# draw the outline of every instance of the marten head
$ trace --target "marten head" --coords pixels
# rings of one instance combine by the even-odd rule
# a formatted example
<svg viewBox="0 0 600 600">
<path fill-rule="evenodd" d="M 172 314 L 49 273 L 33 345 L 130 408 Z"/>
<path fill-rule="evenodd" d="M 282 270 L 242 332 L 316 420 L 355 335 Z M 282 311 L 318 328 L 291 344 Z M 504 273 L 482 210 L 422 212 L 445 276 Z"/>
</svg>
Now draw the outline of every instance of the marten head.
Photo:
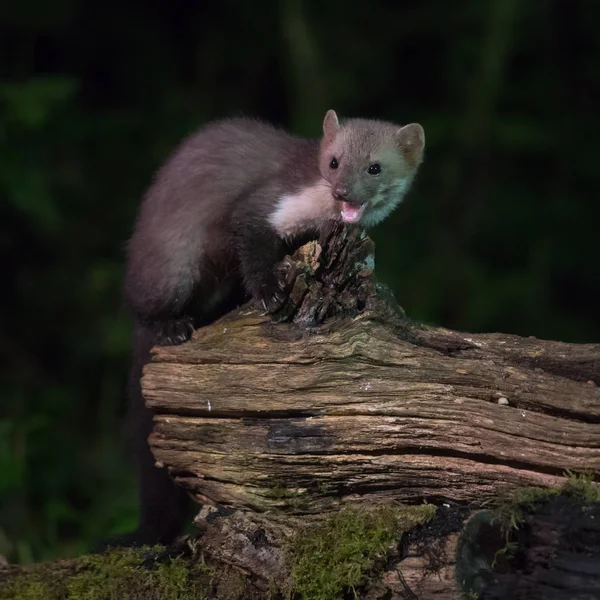
<svg viewBox="0 0 600 600">
<path fill-rule="evenodd" d="M 366 227 L 372 226 L 385 219 L 403 198 L 409 188 L 423 158 L 425 135 L 421 125 L 414 123 L 401 127 L 387 122 L 363 119 L 350 119 L 341 123 L 335 111 L 329 110 L 324 119 L 320 158 L 320 171 L 324 179 L 330 183 L 333 197 L 339 202 L 341 219 L 348 223 L 359 223 Z"/>
</svg>

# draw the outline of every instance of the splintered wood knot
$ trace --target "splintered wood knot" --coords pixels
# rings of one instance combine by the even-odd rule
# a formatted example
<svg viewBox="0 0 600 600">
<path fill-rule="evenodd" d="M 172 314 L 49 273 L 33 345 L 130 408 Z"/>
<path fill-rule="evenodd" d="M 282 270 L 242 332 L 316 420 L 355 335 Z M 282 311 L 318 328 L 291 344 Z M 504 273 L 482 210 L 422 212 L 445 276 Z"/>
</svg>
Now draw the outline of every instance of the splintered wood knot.
<svg viewBox="0 0 600 600">
<path fill-rule="evenodd" d="M 362 229 L 331 220 L 318 241 L 311 241 L 300 248 L 291 256 L 287 256 L 276 268 L 276 274 L 281 285 L 287 292 L 288 297 L 281 308 L 275 316 L 278 321 L 292 321 L 307 326 L 320 324 L 335 316 L 356 316 L 374 305 L 376 297 L 376 284 L 374 274 L 374 244 Z"/>
</svg>

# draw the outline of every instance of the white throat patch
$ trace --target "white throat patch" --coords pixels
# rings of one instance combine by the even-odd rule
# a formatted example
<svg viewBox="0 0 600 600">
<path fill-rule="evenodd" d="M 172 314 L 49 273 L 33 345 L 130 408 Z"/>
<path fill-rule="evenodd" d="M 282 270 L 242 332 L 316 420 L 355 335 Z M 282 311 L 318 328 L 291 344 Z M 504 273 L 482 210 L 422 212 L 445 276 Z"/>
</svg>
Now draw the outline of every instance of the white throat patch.
<svg viewBox="0 0 600 600">
<path fill-rule="evenodd" d="M 288 194 L 280 197 L 274 212 L 268 220 L 280 236 L 284 238 L 293 236 L 312 228 L 320 228 L 326 220 L 339 217 L 339 206 L 336 213 L 336 202 L 332 197 L 330 184 L 322 178 L 315 184 L 308 186 L 293 194 Z"/>
</svg>

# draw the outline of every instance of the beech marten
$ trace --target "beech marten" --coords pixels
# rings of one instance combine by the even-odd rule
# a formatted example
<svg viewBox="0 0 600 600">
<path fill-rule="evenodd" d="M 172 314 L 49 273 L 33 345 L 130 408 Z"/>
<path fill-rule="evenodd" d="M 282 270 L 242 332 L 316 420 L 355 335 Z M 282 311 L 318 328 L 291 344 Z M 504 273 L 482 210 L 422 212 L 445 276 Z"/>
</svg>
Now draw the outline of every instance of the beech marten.
<svg viewBox="0 0 600 600">
<path fill-rule="evenodd" d="M 124 295 L 135 320 L 134 358 L 131 373 L 131 421 L 140 470 L 141 524 L 132 539 L 139 543 L 169 543 L 181 528 L 187 495 L 171 481 L 164 469 L 156 468 L 146 440 L 152 429 L 152 416 L 145 407 L 140 388 L 140 376 L 152 345 L 180 344 L 189 339 L 194 329 L 212 321 L 251 296 L 269 312 L 276 311 L 283 298 L 272 268 L 295 246 L 319 235 L 320 228 L 331 218 L 369 228 L 384 220 L 401 201 L 409 189 L 424 155 L 424 130 L 419 124 L 399 125 L 378 120 L 351 119 L 340 122 L 336 113 L 330 109 L 324 117 L 322 139 L 301 139 L 265 123 L 248 119 L 230 119 L 210 123 L 186 139 L 159 171 L 142 201 L 128 248 Z"/>
</svg>

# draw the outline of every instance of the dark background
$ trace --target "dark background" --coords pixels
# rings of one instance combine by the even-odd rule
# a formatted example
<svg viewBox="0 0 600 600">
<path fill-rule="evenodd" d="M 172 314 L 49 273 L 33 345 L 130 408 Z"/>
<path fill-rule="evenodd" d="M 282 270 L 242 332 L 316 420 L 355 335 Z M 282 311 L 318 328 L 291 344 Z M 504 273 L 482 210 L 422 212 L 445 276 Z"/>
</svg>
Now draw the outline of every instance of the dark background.
<svg viewBox="0 0 600 600">
<path fill-rule="evenodd" d="M 600 99 L 600 2 L 567 0 L 411 0 L 401 1 L 303 0 L 224 2 L 163 1 L 16 0 L 0 3 L 0 197 L 0 245 L 2 253 L 0 423 L 0 553 L 21 562 L 81 553 L 96 539 L 133 528 L 137 518 L 132 474 L 121 435 L 130 328 L 120 300 L 124 243 L 130 232 L 137 204 L 155 169 L 183 136 L 213 117 L 243 114 L 265 117 L 301 135 L 318 135 L 325 111 L 331 107 L 341 114 L 422 123 L 427 135 L 427 156 L 409 200 L 374 231 L 378 279 L 390 285 L 411 317 L 471 331 L 500 331 L 571 341 L 600 341 L 600 322 L 597 313 L 600 272 L 598 256 Z"/>
</svg>

